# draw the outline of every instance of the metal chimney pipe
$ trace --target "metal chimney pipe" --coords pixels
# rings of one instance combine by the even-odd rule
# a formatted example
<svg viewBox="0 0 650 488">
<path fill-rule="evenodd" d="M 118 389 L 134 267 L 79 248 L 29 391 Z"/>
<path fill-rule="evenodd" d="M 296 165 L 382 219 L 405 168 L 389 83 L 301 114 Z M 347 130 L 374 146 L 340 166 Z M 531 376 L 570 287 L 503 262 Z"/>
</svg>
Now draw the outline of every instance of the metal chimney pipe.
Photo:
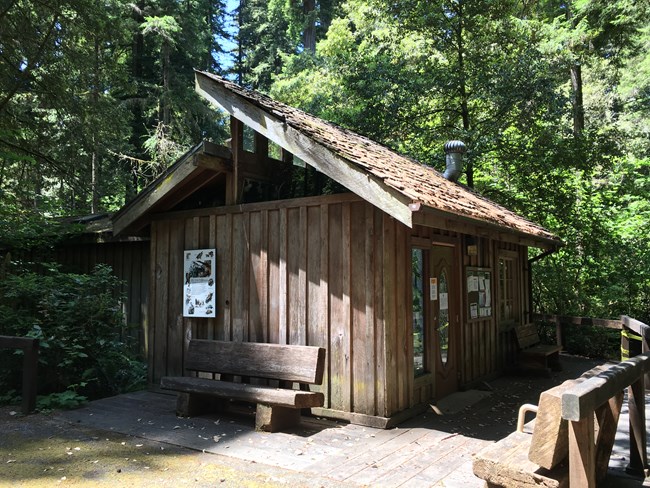
<svg viewBox="0 0 650 488">
<path fill-rule="evenodd" d="M 444 144 L 444 149 L 446 156 L 446 168 L 443 176 L 450 181 L 455 182 L 457 181 L 461 174 L 463 169 L 463 154 L 466 153 L 466 146 L 462 141 L 456 140 L 451 140 Z"/>
</svg>

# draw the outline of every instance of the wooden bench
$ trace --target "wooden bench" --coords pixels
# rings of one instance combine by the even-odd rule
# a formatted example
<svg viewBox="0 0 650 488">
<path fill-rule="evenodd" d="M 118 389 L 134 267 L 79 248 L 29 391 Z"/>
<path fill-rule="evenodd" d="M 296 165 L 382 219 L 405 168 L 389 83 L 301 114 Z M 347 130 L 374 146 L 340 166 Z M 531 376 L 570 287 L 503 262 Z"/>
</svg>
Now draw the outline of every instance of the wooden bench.
<svg viewBox="0 0 650 488">
<path fill-rule="evenodd" d="M 537 331 L 535 324 L 526 324 L 515 327 L 515 333 L 520 350 L 518 354 L 518 363 L 521 368 L 525 370 L 541 371 L 545 373 L 549 373 L 551 369 L 557 371 L 561 370 L 561 366 L 559 360 L 559 355 L 562 346 L 541 344 L 540 338 Z"/>
<path fill-rule="evenodd" d="M 519 413 L 518 430 L 507 437 L 489 446 L 477 454 L 473 463 L 474 474 L 485 481 L 488 487 L 509 487 L 518 488 L 579 486 L 589 488 L 605 477 L 616 434 L 618 421 L 623 401 L 623 389 L 629 385 L 634 389 L 643 388 L 643 375 L 650 367 L 650 356 L 640 357 L 616 365 L 596 367 L 574 380 L 570 380 L 541 394 L 538 407 L 523 406 Z M 644 412 L 637 412 L 641 418 L 633 422 L 639 426 L 636 438 L 646 439 Z M 535 420 L 524 425 L 523 416 L 530 410 L 537 410 Z M 644 467 L 648 464 L 644 443 L 638 455 Z M 637 446 L 631 446 L 632 456 L 638 450 Z M 630 415 L 637 410 L 630 403 Z M 644 398 L 642 392 L 637 392 L 636 397 Z"/>
<path fill-rule="evenodd" d="M 325 349 L 319 347 L 201 340 L 191 340 L 186 354 L 185 369 L 200 376 L 165 377 L 161 378 L 161 388 L 178 391 L 177 406 L 177 416 L 192 416 L 204 413 L 215 406 L 221 409 L 228 406 L 233 401 L 256 403 L 256 430 L 273 432 L 298 424 L 302 408 L 322 407 L 324 403 L 324 393 L 308 391 L 308 385 L 322 384 L 325 361 Z M 293 383 L 299 384 L 300 389 L 293 389 Z"/>
</svg>

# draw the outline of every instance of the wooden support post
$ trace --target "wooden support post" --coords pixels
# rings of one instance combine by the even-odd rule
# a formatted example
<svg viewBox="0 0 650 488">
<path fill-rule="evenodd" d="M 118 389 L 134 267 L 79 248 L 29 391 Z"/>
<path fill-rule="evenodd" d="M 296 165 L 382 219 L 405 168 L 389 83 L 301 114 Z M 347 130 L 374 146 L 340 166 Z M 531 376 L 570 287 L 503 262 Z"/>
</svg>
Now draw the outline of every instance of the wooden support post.
<svg viewBox="0 0 650 488">
<path fill-rule="evenodd" d="M 556 330 L 556 342 L 558 346 L 563 347 L 564 336 L 563 325 L 561 321 L 559 316 L 555 316 Z"/>
<path fill-rule="evenodd" d="M 256 431 L 276 432 L 299 424 L 301 411 L 299 409 L 276 406 L 271 406 L 258 403 L 256 413 Z"/>
<path fill-rule="evenodd" d="M 623 332 L 631 332 L 641 336 L 641 344 L 637 354 L 644 354 L 650 351 L 650 326 L 644 323 L 630 317 L 623 315 L 621 316 L 622 328 L 621 349 L 624 350 L 630 351 L 628 355 L 630 358 L 634 355 L 631 350 L 629 338 L 624 338 Z M 645 373 L 645 385 L 646 389 L 650 389 L 650 371 Z"/>
<path fill-rule="evenodd" d="M 630 355 L 630 341 L 627 333 L 628 329 L 624 326 L 621 331 L 620 338 L 621 336 L 621 361 L 629 359 Z"/>
<path fill-rule="evenodd" d="M 630 462 L 626 470 L 631 474 L 646 477 L 648 473 L 647 444 L 646 437 L 645 408 L 645 391 L 644 384 L 645 380 L 643 376 L 633 383 L 628 389 L 629 425 L 630 447 Z"/>
<path fill-rule="evenodd" d="M 22 387 L 22 412 L 26 415 L 34 411 L 36 407 L 37 387 L 37 380 L 39 343 L 38 339 L 33 339 L 32 342 L 24 347 Z"/>
<path fill-rule="evenodd" d="M 257 132 L 254 133 L 255 150 L 256 158 L 259 163 L 266 163 L 268 158 L 268 146 L 269 148 L 268 140 L 266 137 Z"/>
<path fill-rule="evenodd" d="M 233 165 L 232 173 L 229 179 L 229 184 L 226 193 L 226 204 L 229 205 L 240 203 L 240 193 L 242 189 L 241 180 L 240 162 L 243 152 L 243 134 L 244 130 L 242 122 L 234 117 L 230 116 L 231 134 L 231 149 Z"/>
<path fill-rule="evenodd" d="M 35 338 L 6 336 L 0 336 L 0 348 L 19 349 L 23 350 L 22 392 L 22 412 L 26 415 L 34 411 L 36 407 L 37 387 L 38 356 L 39 348 L 39 340 Z"/>
<path fill-rule="evenodd" d="M 596 444 L 596 478 L 597 482 L 601 481 L 607 474 L 609 461 L 616 437 L 617 428 L 624 396 L 623 391 L 621 391 L 600 407 L 595 412 L 598 425 L 598 430 Z"/>
<path fill-rule="evenodd" d="M 594 426 L 594 413 L 592 412 L 579 420 L 569 422 L 568 428 L 569 442 L 569 485 L 584 488 L 595 488 L 596 482 L 595 449 Z"/>
</svg>

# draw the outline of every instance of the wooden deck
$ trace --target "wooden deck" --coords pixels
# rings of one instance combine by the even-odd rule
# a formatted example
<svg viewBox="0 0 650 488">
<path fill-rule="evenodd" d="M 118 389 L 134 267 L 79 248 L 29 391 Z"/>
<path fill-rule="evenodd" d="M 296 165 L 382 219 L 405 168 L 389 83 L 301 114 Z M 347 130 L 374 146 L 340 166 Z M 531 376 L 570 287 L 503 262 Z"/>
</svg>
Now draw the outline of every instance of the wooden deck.
<svg viewBox="0 0 650 488">
<path fill-rule="evenodd" d="M 245 416 L 205 416 L 188 419 L 175 417 L 175 395 L 147 392 L 137 392 L 96 401 L 81 409 L 60 413 L 66 420 L 89 427 L 98 428 L 222 455 L 326 477 L 350 486 L 359 485 L 417 487 L 437 485 L 446 486 L 480 487 L 482 482 L 473 476 L 471 465 L 473 454 L 491 442 L 423 427 L 401 428 L 383 430 L 313 418 L 303 418 L 300 428 L 285 432 L 271 434 L 255 432 L 253 419 Z"/>
<path fill-rule="evenodd" d="M 458 404 L 460 412 L 439 416 L 431 412 L 412 419 L 394 429 L 384 430 L 314 418 L 304 417 L 299 428 L 274 434 L 255 432 L 253 416 L 217 415 L 178 419 L 175 415 L 175 396 L 161 393 L 137 392 L 92 402 L 83 408 L 58 414 L 66 421 L 92 428 L 97 428 L 216 454 L 291 470 L 329 480 L 336 486 L 366 486 L 401 487 L 446 486 L 468 488 L 481 488 L 484 483 L 472 474 L 473 457 L 479 450 L 515 429 L 516 414 L 508 400 L 519 404 L 530 401 L 524 393 L 532 381 L 503 378 L 492 383 L 494 390 L 492 397 L 465 409 L 462 397 Z M 607 486 L 615 487 L 650 486 L 648 482 L 620 478 L 629 459 L 626 407 L 620 419 L 616 443 L 611 459 Z M 646 412 L 650 413 L 648 400 L 646 396 Z M 540 394 L 531 390 L 528 395 L 532 396 Z"/>
</svg>

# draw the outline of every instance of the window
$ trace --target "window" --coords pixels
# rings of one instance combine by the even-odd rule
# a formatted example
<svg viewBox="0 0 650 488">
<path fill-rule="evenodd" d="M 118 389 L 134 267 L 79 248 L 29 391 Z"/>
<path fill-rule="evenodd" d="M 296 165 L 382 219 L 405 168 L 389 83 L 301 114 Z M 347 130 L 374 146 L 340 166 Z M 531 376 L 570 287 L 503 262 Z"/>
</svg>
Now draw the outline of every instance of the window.
<svg viewBox="0 0 650 488">
<path fill-rule="evenodd" d="M 499 256 L 499 317 L 501 322 L 515 322 L 518 317 L 517 274 L 517 269 L 516 265 L 517 261 L 515 257 Z"/>
<path fill-rule="evenodd" d="M 412 248 L 412 296 L 413 318 L 413 345 L 414 373 L 415 377 L 420 376 L 426 372 L 425 365 L 425 302 L 424 257 L 425 251 L 422 249 Z"/>
</svg>

